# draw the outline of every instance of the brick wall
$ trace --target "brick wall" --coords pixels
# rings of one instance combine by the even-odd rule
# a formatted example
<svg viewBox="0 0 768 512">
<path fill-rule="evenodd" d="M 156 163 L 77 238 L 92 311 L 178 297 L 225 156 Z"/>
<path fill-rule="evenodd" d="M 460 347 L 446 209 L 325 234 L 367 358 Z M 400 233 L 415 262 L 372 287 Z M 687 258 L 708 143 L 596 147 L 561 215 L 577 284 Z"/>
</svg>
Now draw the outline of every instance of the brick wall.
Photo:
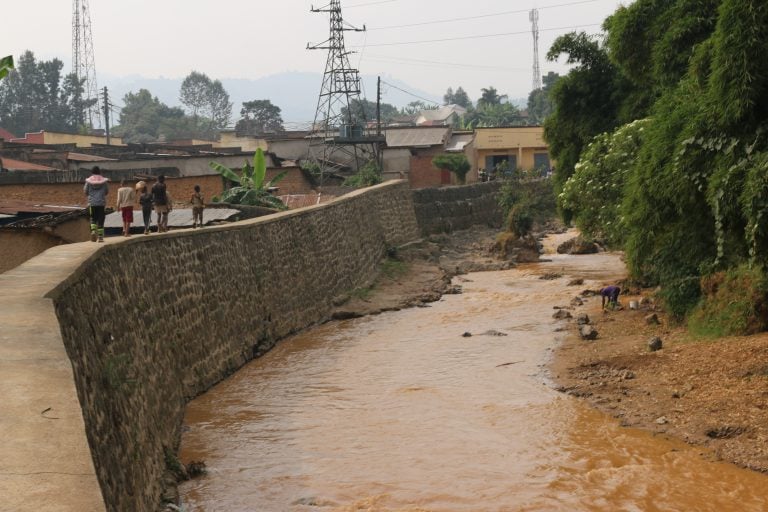
<svg viewBox="0 0 768 512">
<path fill-rule="evenodd" d="M 439 187 L 451 184 L 451 172 L 440 170 L 432 165 L 432 160 L 436 155 L 444 153 L 441 147 L 429 149 L 419 149 L 411 156 L 409 176 L 409 182 L 412 188 L 416 189 L 432 187 Z"/>
<path fill-rule="evenodd" d="M 273 346 L 279 338 L 329 318 L 333 299 L 369 281 L 387 249 L 419 238 L 410 189 L 405 182 L 392 182 L 357 191 L 328 204 L 199 231 L 173 232 L 148 238 L 135 238 L 103 246 L 51 294 L 74 375 L 96 471 L 108 511 L 154 511 L 159 501 L 165 467 L 164 453 L 177 451 L 185 403 Z M 51 453 L 57 451 L 52 440 Z"/>
</svg>

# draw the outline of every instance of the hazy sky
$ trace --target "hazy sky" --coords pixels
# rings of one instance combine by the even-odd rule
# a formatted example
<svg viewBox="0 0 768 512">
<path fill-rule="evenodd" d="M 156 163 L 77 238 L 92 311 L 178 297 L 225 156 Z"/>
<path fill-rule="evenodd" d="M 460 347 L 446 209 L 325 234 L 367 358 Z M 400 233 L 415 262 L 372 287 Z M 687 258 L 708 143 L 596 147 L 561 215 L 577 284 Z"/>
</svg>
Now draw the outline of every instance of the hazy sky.
<svg viewBox="0 0 768 512">
<path fill-rule="evenodd" d="M 363 74 L 396 77 L 414 87 L 440 96 L 448 86 L 463 86 L 475 100 L 481 87 L 492 85 L 513 97 L 525 97 L 531 89 L 533 47 L 528 9 L 539 8 L 541 71 L 565 71 L 564 65 L 546 62 L 545 55 L 554 38 L 573 29 L 598 32 L 600 23 L 623 2 L 615 0 L 341 0 L 346 22 L 369 29 L 364 33 L 346 32 L 347 47 L 358 52 L 350 57 Z M 97 73 L 108 81 L 108 76 L 183 77 L 195 68 L 214 78 L 257 78 L 285 71 L 323 71 L 326 58 L 324 51 L 306 51 L 307 42 L 320 43 L 328 37 L 328 15 L 310 12 L 311 3 L 320 8 L 328 1 L 283 0 L 279 1 L 251 0 L 89 0 Z M 0 54 L 19 54 L 28 48 L 41 58 L 60 57 L 68 71 L 71 59 L 71 0 L 8 1 L 3 7 L 3 27 L 0 33 Z M 460 40 L 392 45 L 396 43 L 464 37 Z M 494 34 L 510 35 L 476 38 Z"/>
</svg>

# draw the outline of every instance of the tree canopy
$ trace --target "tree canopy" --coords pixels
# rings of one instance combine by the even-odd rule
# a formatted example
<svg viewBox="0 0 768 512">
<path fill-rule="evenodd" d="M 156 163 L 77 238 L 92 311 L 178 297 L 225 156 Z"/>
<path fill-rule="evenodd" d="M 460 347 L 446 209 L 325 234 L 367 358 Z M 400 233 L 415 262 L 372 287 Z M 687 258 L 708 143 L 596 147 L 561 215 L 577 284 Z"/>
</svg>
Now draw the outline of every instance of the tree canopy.
<svg viewBox="0 0 768 512">
<path fill-rule="evenodd" d="M 232 105 L 228 94 L 219 80 L 212 80 L 205 74 L 193 70 L 184 80 L 180 88 L 180 101 L 187 108 L 192 120 L 192 128 L 195 136 L 212 139 L 216 137 L 217 133 L 229 125 L 231 119 Z"/>
<path fill-rule="evenodd" d="M 620 7 L 605 23 L 605 44 L 574 33 L 557 39 L 549 55 L 567 54 L 570 62 L 579 64 L 553 87 L 554 113 L 545 122 L 545 133 L 558 164 L 561 183 L 567 183 L 560 207 L 572 209 L 578 224 L 588 234 L 607 233 L 624 247 L 632 276 L 645 283 L 662 285 L 661 295 L 670 311 L 681 317 L 700 307 L 708 311 L 700 282 L 734 272 L 743 277 L 743 294 L 755 293 L 752 304 L 768 304 L 757 278 L 747 277 L 746 267 L 768 276 L 768 164 L 768 62 L 764 57 L 768 48 L 768 4 L 761 0 L 638 0 L 627 7 Z M 610 202 L 612 214 L 604 217 L 599 213 Z M 618 232 L 607 224 L 619 221 Z"/>
<path fill-rule="evenodd" d="M 467 109 L 471 108 L 473 104 L 465 90 L 460 86 L 454 91 L 450 86 L 447 90 L 446 93 L 443 97 L 443 101 L 444 105 L 449 105 L 453 104 L 461 106 Z"/>
<path fill-rule="evenodd" d="M 266 133 L 275 133 L 284 131 L 283 121 L 280 108 L 267 99 L 262 100 L 255 100 L 244 102 L 240 112 L 241 116 L 236 125 L 236 132 L 240 135 L 262 135 Z"/>
<path fill-rule="evenodd" d="M 63 63 L 57 59 L 39 62 L 31 51 L 26 51 L 19 59 L 15 69 L 5 68 L 7 76 L 0 84 L 0 125 L 18 135 L 41 130 L 75 132 L 87 129 L 85 115 L 86 109 L 96 103 L 96 99 L 84 100 L 84 79 L 79 79 L 73 74 L 62 76 Z"/>
</svg>

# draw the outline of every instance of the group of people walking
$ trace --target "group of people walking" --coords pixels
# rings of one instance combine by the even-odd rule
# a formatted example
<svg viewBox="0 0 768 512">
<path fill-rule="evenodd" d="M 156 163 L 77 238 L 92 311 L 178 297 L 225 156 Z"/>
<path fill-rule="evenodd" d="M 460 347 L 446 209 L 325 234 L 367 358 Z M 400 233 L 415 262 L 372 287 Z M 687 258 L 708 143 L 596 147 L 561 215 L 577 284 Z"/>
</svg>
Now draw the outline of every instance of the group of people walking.
<svg viewBox="0 0 768 512">
<path fill-rule="evenodd" d="M 134 209 L 137 199 L 142 211 L 145 235 L 150 234 L 152 209 L 157 215 L 157 232 L 168 232 L 168 217 L 173 205 L 173 201 L 165 182 L 165 176 L 161 175 L 150 189 L 144 181 L 139 181 L 134 188 L 126 185 L 125 180 L 121 180 L 121 185 L 117 192 L 116 209 L 121 214 L 123 226 L 123 236 L 130 236 L 131 225 L 134 221 Z M 106 213 L 107 196 L 109 192 L 108 179 L 102 176 L 99 166 L 93 168 L 91 176 L 85 180 L 84 190 L 87 200 L 90 219 L 91 241 L 104 242 L 104 225 Z M 203 227 L 203 212 L 205 205 L 204 198 L 199 185 L 195 185 L 190 201 L 193 212 L 193 228 Z"/>
</svg>

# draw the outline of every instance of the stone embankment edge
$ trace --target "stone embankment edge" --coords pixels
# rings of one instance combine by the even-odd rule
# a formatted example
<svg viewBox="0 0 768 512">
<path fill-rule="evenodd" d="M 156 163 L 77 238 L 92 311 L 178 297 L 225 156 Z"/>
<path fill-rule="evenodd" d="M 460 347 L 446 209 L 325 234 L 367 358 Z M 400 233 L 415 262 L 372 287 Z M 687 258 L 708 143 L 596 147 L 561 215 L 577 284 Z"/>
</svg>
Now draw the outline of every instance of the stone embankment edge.
<svg viewBox="0 0 768 512">
<path fill-rule="evenodd" d="M 46 295 L 54 301 L 63 339 L 72 367 L 93 461 L 107 510 L 154 511 L 163 490 L 163 476 L 178 447 L 185 404 L 192 398 L 222 380 L 251 359 L 269 350 L 279 338 L 328 319 L 332 309 L 331 299 L 369 280 L 387 250 L 419 237 L 409 186 L 403 182 L 391 182 L 346 195 L 333 202 L 197 231 L 187 230 L 117 241 L 98 248 Z"/>
</svg>

